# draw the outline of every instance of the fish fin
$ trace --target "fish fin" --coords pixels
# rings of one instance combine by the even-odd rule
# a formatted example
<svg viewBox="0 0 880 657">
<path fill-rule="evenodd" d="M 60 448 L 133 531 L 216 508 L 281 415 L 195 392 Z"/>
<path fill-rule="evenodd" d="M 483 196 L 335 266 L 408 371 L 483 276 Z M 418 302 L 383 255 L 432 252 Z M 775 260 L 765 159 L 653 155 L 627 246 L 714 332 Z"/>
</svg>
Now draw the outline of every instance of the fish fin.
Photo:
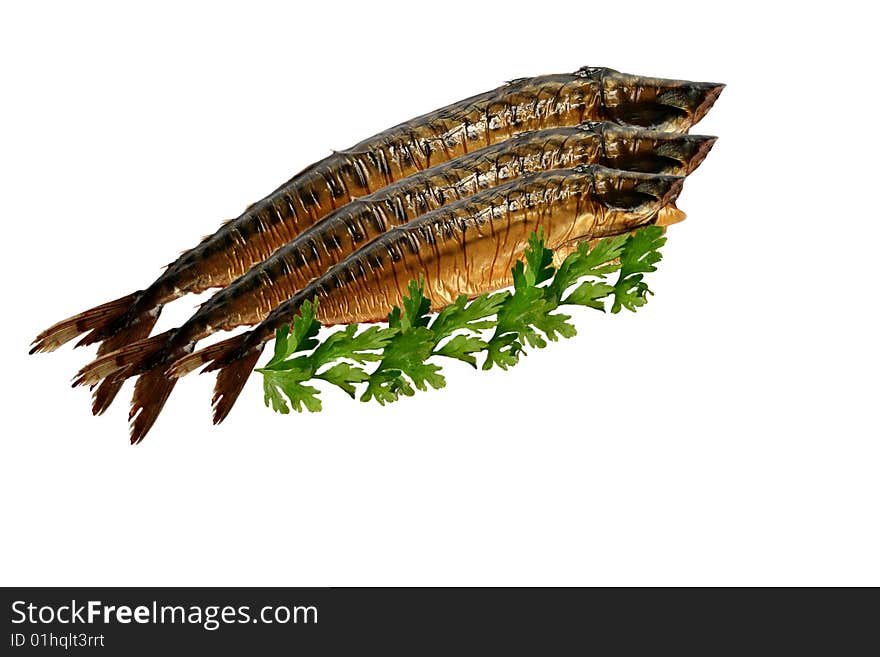
<svg viewBox="0 0 880 657">
<path fill-rule="evenodd" d="M 29 353 L 46 352 L 53 351 L 80 334 L 89 331 L 93 333 L 102 330 L 115 321 L 125 315 L 132 305 L 139 300 L 144 291 L 138 291 L 90 309 L 57 323 L 42 332 L 34 339 Z M 80 344 L 88 344 L 87 341 Z"/>
<path fill-rule="evenodd" d="M 140 340 L 96 359 L 81 369 L 74 379 L 73 386 L 98 384 L 103 379 L 110 377 L 115 381 L 123 381 L 130 376 L 140 373 L 146 361 L 160 351 L 173 336 L 177 329 L 173 329 L 145 339 Z"/>
<path fill-rule="evenodd" d="M 155 325 L 158 315 L 151 314 L 144 317 L 142 321 L 137 322 L 109 338 L 100 344 L 97 354 L 99 358 L 137 341 L 147 338 Z M 93 393 L 92 414 L 101 415 L 112 403 L 122 386 L 124 380 L 114 380 L 106 379 L 97 386 Z"/>
<path fill-rule="evenodd" d="M 130 434 L 132 445 L 141 442 L 152 427 L 176 384 L 177 379 L 167 376 L 165 372 L 168 361 L 178 355 L 185 356 L 192 352 L 195 347 L 195 341 L 186 345 L 178 347 L 169 353 L 165 354 L 163 359 L 154 367 L 141 373 L 136 382 L 129 415 L 130 423 Z M 105 380 L 104 384 L 111 380 Z"/>
<path fill-rule="evenodd" d="M 105 379 L 100 384 L 96 386 L 93 392 L 91 410 L 93 415 L 101 415 L 107 410 L 114 400 L 124 384 L 124 380 Z"/>
<path fill-rule="evenodd" d="M 214 412 L 213 420 L 216 425 L 227 416 L 238 397 L 263 350 L 263 344 L 248 348 L 246 342 L 249 332 L 241 334 L 214 344 L 177 361 L 166 371 L 166 375 L 178 378 L 206 364 L 204 372 L 219 370 L 212 401 Z"/>
<path fill-rule="evenodd" d="M 176 379 L 188 374 L 204 365 L 230 354 L 242 346 L 246 332 L 221 341 L 178 359 L 165 371 L 166 375 Z"/>
<path fill-rule="evenodd" d="M 663 208 L 658 212 L 655 224 L 664 228 L 675 224 L 685 220 L 687 215 L 675 205 L 674 201 Z"/>
<path fill-rule="evenodd" d="M 244 356 L 220 366 L 212 400 L 213 410 L 213 421 L 215 425 L 221 423 L 229 413 L 255 366 L 262 352 L 262 344 L 259 348 L 246 352 Z"/>
<path fill-rule="evenodd" d="M 141 442 L 152 427 L 177 382 L 177 379 L 167 377 L 160 366 L 144 373 L 138 377 L 136 384 L 129 415 L 130 425 L 130 440 L 133 445 Z"/>
</svg>

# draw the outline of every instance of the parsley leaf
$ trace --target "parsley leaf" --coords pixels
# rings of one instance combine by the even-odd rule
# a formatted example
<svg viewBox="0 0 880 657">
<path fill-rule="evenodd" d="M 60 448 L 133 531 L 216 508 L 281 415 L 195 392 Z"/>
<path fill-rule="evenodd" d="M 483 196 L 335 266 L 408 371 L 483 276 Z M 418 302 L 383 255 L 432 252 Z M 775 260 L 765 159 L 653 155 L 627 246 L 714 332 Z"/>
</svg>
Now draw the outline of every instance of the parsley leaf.
<svg viewBox="0 0 880 657">
<path fill-rule="evenodd" d="M 315 314 L 317 302 L 304 301 L 300 309 L 300 314 L 293 319 L 292 330 L 287 325 L 276 331 L 276 342 L 273 357 L 266 366 L 270 367 L 281 362 L 293 354 L 301 351 L 305 351 L 315 348 L 318 344 L 316 337 L 320 329 L 320 324 L 316 319 Z"/>
<path fill-rule="evenodd" d="M 265 404 L 280 413 L 322 410 L 319 389 L 307 383 L 317 379 L 337 387 L 353 398 L 363 384 L 362 401 L 374 400 L 383 405 L 431 388 L 439 389 L 447 384 L 439 366 L 429 361 L 435 357 L 447 357 L 478 367 L 477 357 L 484 353 L 483 370 L 496 366 L 506 369 L 518 363 L 527 348 L 545 348 L 548 342 L 576 335 L 570 316 L 555 311 L 562 305 L 587 307 L 604 311 L 607 298 L 613 299 L 612 314 L 624 308 L 634 311 L 646 303 L 650 291 L 644 281 L 645 274 L 655 271 L 665 239 L 661 227 L 647 227 L 630 234 L 582 243 L 554 270 L 552 251 L 545 246 L 543 233 L 531 233 L 523 259 L 512 268 L 513 290 L 481 295 L 469 301 L 464 294 L 431 318 L 430 300 L 424 294 L 424 277 L 410 282 L 400 307 L 393 307 L 386 326 L 373 325 L 360 331 L 358 325 L 348 325 L 319 340 L 320 323 L 316 319 L 317 302 L 306 302 L 290 325 L 277 330 L 273 356 L 262 372 Z M 614 283 L 607 278 L 617 272 Z"/>
<path fill-rule="evenodd" d="M 340 388 L 351 397 L 355 397 L 356 389 L 354 384 L 363 382 L 369 380 L 369 375 L 361 368 L 357 367 L 345 362 L 340 362 L 325 370 L 321 373 L 315 375 L 316 378 L 322 379 Z"/>
<path fill-rule="evenodd" d="M 495 315 L 508 296 L 508 293 L 502 292 L 493 294 L 483 294 L 468 302 L 466 295 L 460 295 L 453 304 L 449 305 L 438 313 L 430 325 L 431 330 L 439 341 L 451 335 L 458 330 L 465 330 L 474 331 L 494 327 L 494 322 L 486 318 Z"/>
<path fill-rule="evenodd" d="M 274 356 L 265 367 L 258 370 L 263 374 L 264 398 L 266 405 L 281 413 L 289 413 L 288 400 L 293 409 L 300 413 L 304 408 L 314 413 L 322 408 L 318 389 L 302 383 L 311 379 L 321 379 L 338 387 L 354 398 L 356 390 L 355 385 L 370 379 L 368 375 L 360 366 L 368 362 L 381 360 L 381 351 L 393 337 L 398 329 L 373 326 L 359 332 L 356 324 L 349 325 L 331 334 L 321 343 L 316 338 L 321 325 L 315 318 L 317 302 L 306 302 L 302 306 L 299 315 L 292 321 L 292 330 L 285 326 L 277 331 Z M 309 355 L 291 356 L 310 349 Z"/>
<path fill-rule="evenodd" d="M 611 312 L 616 314 L 623 308 L 633 311 L 647 303 L 647 295 L 653 294 L 643 280 L 644 274 L 656 271 L 656 264 L 663 258 L 659 250 L 666 242 L 663 229 L 658 226 L 649 226 L 635 232 L 629 239 L 620 255 L 620 270 L 618 279 L 614 286 L 614 301 Z"/>
<path fill-rule="evenodd" d="M 389 327 L 397 332 L 385 346 L 381 361 L 374 372 L 369 375 L 366 389 L 361 398 L 363 402 L 374 399 L 383 405 L 398 399 L 399 395 L 410 396 L 414 394 L 413 387 L 425 391 L 427 387 L 440 388 L 445 386 L 445 378 L 439 374 L 440 367 L 426 362 L 431 356 L 438 341 L 434 332 L 427 328 L 429 320 L 430 302 L 424 295 L 424 279 L 419 282 L 411 281 L 408 287 L 409 294 L 403 298 L 403 313 L 396 307 L 389 316 Z"/>
<path fill-rule="evenodd" d="M 599 240 L 592 249 L 588 241 L 579 244 L 577 250 L 568 256 L 560 266 L 553 280 L 548 286 L 548 293 L 560 303 L 573 303 L 567 299 L 560 301 L 567 289 L 576 283 L 578 279 L 586 277 L 602 278 L 618 269 L 620 265 L 615 262 L 620 256 L 629 238 L 628 234 Z"/>
<path fill-rule="evenodd" d="M 604 312 L 605 308 L 604 300 L 613 292 L 615 288 L 607 283 L 601 282 L 585 281 L 572 291 L 561 303 L 565 304 L 580 305 L 600 310 Z"/>
<path fill-rule="evenodd" d="M 260 370 L 263 375 L 264 396 L 266 405 L 283 414 L 289 413 L 290 409 L 285 399 L 289 399 L 291 406 L 298 412 L 302 412 L 303 408 L 313 412 L 320 411 L 322 407 L 318 396 L 319 390 L 303 383 L 311 378 L 311 371 L 294 368 L 289 368 L 284 370 Z"/>
<path fill-rule="evenodd" d="M 435 349 L 434 354 L 460 360 L 476 367 L 476 359 L 473 354 L 479 353 L 487 348 L 488 343 L 478 337 L 459 334 L 455 336 L 448 341 L 441 347 Z"/>
<path fill-rule="evenodd" d="M 403 296 L 403 313 L 398 307 L 394 307 L 388 317 L 389 326 L 405 331 L 411 328 L 427 326 L 429 322 L 430 302 L 424 295 L 424 277 L 420 276 L 420 281 L 411 280 L 408 285 L 408 296 Z"/>
<path fill-rule="evenodd" d="M 529 245 L 525 251 L 525 263 L 519 260 L 513 268 L 514 292 L 506 299 L 498 312 L 496 330 L 487 345 L 487 355 L 482 369 L 487 370 L 496 365 L 504 369 L 516 364 L 526 345 L 537 348 L 544 348 L 547 344 L 545 337 L 554 342 L 558 336 L 570 337 L 576 333 L 574 326 L 568 323 L 569 316 L 551 314 L 558 304 L 548 291 L 550 287 L 537 287 L 537 284 L 550 279 L 553 274 L 551 249 L 545 249 L 543 233 L 530 235 Z"/>
<path fill-rule="evenodd" d="M 380 351 L 386 346 L 396 332 L 396 329 L 372 326 L 357 334 L 358 325 L 352 324 L 330 335 L 314 351 L 312 356 L 317 367 L 339 359 L 349 359 L 361 364 L 371 361 L 377 361 L 381 359 Z"/>
<path fill-rule="evenodd" d="M 553 254 L 552 250 L 545 248 L 545 238 L 543 228 L 540 228 L 537 233 L 533 232 L 529 235 L 528 242 L 528 246 L 525 251 L 524 256 L 526 260 L 525 272 L 524 273 L 526 283 L 531 286 L 536 286 L 551 278 L 554 272 L 552 265 Z"/>
</svg>

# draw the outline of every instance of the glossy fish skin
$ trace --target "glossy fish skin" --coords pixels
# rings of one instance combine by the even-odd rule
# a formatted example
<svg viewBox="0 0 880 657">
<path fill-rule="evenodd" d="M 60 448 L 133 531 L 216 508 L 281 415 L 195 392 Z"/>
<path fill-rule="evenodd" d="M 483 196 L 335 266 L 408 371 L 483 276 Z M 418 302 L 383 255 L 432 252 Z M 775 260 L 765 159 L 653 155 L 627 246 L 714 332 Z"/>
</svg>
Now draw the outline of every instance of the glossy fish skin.
<svg viewBox="0 0 880 657">
<path fill-rule="evenodd" d="M 429 213 L 385 233 L 327 271 L 274 310 L 261 324 L 248 332 L 216 344 L 176 362 L 166 374 L 177 378 L 208 362 L 207 371 L 220 369 L 214 397 L 215 423 L 223 420 L 230 410 L 267 342 L 272 339 L 277 329 L 291 321 L 305 300 L 318 299 L 317 317 L 325 324 L 381 321 L 393 305 L 400 305 L 409 281 L 424 276 L 426 293 L 435 308 L 443 308 L 462 294 L 473 296 L 510 285 L 512 265 L 523 255 L 530 232 L 543 228 L 548 248 L 571 250 L 582 240 L 624 233 L 655 221 L 662 210 L 673 203 L 681 189 L 683 177 L 627 172 L 592 166 L 532 174 Z M 143 386 L 133 408 L 132 442 L 141 441 L 155 419 L 153 387 Z M 150 421 L 138 423 L 140 411 Z"/>
<path fill-rule="evenodd" d="M 724 84 L 666 80 L 661 78 L 651 78 L 624 73 L 601 67 L 582 67 L 577 73 L 587 78 L 601 81 L 602 91 L 603 118 L 621 124 L 684 132 L 702 119 L 712 106 L 724 88 Z"/>
<path fill-rule="evenodd" d="M 255 345 L 272 339 L 277 328 L 290 322 L 304 299 L 318 298 L 318 319 L 325 325 L 378 321 L 384 319 L 392 305 L 400 306 L 409 281 L 425 275 L 425 295 L 431 299 L 433 309 L 446 307 L 462 294 L 474 296 L 511 285 L 511 268 L 522 256 L 531 232 L 543 229 L 547 247 L 555 250 L 581 241 L 620 234 L 653 222 L 662 208 L 676 200 L 684 177 L 626 172 L 595 166 L 536 173 L 426 214 L 402 226 L 396 226 L 330 269 L 277 308 L 251 333 L 244 345 Z"/>
<path fill-rule="evenodd" d="M 250 208 L 245 214 L 216 232 L 217 239 L 209 239 L 179 259 L 177 268 L 186 274 L 170 289 L 165 285 L 163 302 L 175 294 L 226 285 L 342 204 L 375 191 L 415 173 L 529 131 L 580 124 L 588 120 L 607 120 L 623 125 L 669 132 L 685 132 L 703 117 L 723 89 L 723 85 L 634 76 L 604 68 L 583 68 L 573 74 L 540 76 L 517 81 L 393 127 L 344 151 L 336 152 L 308 168 Z"/>
<path fill-rule="evenodd" d="M 613 168 L 635 168 L 647 172 L 687 175 L 702 162 L 716 138 L 639 130 L 595 122 L 571 128 L 559 128 L 520 134 L 512 139 L 437 166 L 393 184 L 373 194 L 350 203 L 308 229 L 206 302 L 183 326 L 168 333 L 164 344 L 152 337 L 146 344 L 136 343 L 87 365 L 78 375 L 77 383 L 92 384 L 125 368 L 124 377 L 133 376 L 183 357 L 193 349 L 196 342 L 216 331 L 260 322 L 271 310 L 295 294 L 310 281 L 372 239 L 423 214 L 526 174 L 595 163 Z"/>
<path fill-rule="evenodd" d="M 618 127 L 604 123 L 592 123 L 572 128 L 560 128 L 520 134 L 511 139 L 392 184 L 376 193 L 353 202 L 311 227 L 210 299 L 176 336 L 178 344 L 201 339 L 213 329 L 230 330 L 244 324 L 257 324 L 274 308 L 316 277 L 363 245 L 394 227 L 406 224 L 421 215 L 529 173 L 594 164 L 616 169 L 683 176 L 689 174 L 702 162 L 715 140 L 711 137 L 672 134 Z"/>
<path fill-rule="evenodd" d="M 136 385 L 132 413 L 138 416 L 132 426 L 137 440 L 150 428 L 177 381 L 164 377 L 164 367 L 192 352 L 198 340 L 221 328 L 228 330 L 242 324 L 259 322 L 272 308 L 292 296 L 312 278 L 365 243 L 394 226 L 404 224 L 419 215 L 527 173 L 588 163 L 623 166 L 661 173 L 685 175 L 701 164 L 716 138 L 627 129 L 604 123 L 592 123 L 572 128 L 562 128 L 526 133 L 415 175 L 346 206 L 309 229 L 214 297 L 180 328 L 131 345 L 93 362 L 81 371 L 77 383 L 95 383 L 103 376 L 111 377 L 101 385 L 118 385 L 125 377 L 141 374 Z M 663 208 L 660 219 L 669 224 L 684 217 L 677 209 Z M 151 400 L 143 413 L 141 402 L 144 398 Z M 555 257 L 564 257 L 565 249 L 559 248 Z"/>
<path fill-rule="evenodd" d="M 393 127 L 344 151 L 335 153 L 309 167 L 177 259 L 149 288 L 119 299 L 112 309 L 93 309 L 52 326 L 35 339 L 32 351 L 51 351 L 79 333 L 89 331 L 79 344 L 99 342 L 124 331 L 139 337 L 150 330 L 165 303 L 184 294 L 227 284 L 312 224 L 355 197 L 365 195 L 417 171 L 529 130 L 575 125 L 589 119 L 668 131 L 686 131 L 704 115 L 721 91 L 724 85 L 632 76 L 604 68 L 585 67 L 574 73 L 524 78 Z M 113 341 L 116 348 L 125 343 L 124 337 Z"/>
</svg>

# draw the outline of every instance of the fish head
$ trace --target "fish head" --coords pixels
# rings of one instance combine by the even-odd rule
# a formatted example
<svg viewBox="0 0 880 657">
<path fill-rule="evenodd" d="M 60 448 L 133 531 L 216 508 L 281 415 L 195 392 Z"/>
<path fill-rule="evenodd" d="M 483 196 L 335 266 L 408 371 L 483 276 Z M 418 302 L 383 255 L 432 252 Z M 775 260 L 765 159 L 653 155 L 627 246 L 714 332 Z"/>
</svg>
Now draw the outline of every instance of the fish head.
<svg viewBox="0 0 880 657">
<path fill-rule="evenodd" d="M 687 175 L 694 171 L 705 158 L 718 138 L 709 136 L 680 134 L 618 126 L 607 122 L 597 122 L 590 128 L 600 133 L 602 141 L 602 156 L 600 162 L 607 167 L 631 171 L 650 173 L 662 173 L 676 175 Z"/>
<path fill-rule="evenodd" d="M 602 206 L 602 218 L 600 222 L 602 229 L 614 228 L 607 234 L 614 234 L 649 223 L 656 219 L 661 210 L 669 206 L 674 207 L 674 203 L 681 191 L 684 180 L 683 176 L 624 171 L 602 167 L 593 167 L 593 199 Z"/>
<path fill-rule="evenodd" d="M 582 67 L 576 75 L 596 81 L 599 86 L 604 117 L 619 124 L 672 132 L 684 132 L 703 118 L 717 99 L 726 85 L 718 83 L 702 82 L 646 77 L 628 74 L 601 67 Z"/>
</svg>

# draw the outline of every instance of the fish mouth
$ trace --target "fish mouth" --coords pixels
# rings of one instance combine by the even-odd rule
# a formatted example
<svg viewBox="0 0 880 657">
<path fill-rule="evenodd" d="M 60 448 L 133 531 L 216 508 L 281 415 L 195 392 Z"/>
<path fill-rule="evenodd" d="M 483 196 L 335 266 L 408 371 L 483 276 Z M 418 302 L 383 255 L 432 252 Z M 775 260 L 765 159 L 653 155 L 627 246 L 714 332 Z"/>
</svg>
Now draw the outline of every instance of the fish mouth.
<svg viewBox="0 0 880 657">
<path fill-rule="evenodd" d="M 652 214 L 661 208 L 675 201 L 682 189 L 684 176 L 665 174 L 640 173 L 616 170 L 603 167 L 594 167 L 593 174 L 595 192 L 606 207 L 618 210 L 642 213 L 650 208 Z"/>
<path fill-rule="evenodd" d="M 646 181 L 635 188 L 644 194 L 648 188 L 654 197 L 653 207 L 657 208 L 653 215 L 653 219 L 650 223 L 666 228 L 671 225 L 684 221 L 687 215 L 677 207 L 676 202 L 682 190 L 685 176 L 656 176 L 659 180 Z"/>
<path fill-rule="evenodd" d="M 698 168 L 717 140 L 715 136 L 692 135 L 620 126 L 607 122 L 581 126 L 602 138 L 602 152 L 606 166 L 634 172 L 679 175 L 688 175 Z"/>
<path fill-rule="evenodd" d="M 654 175 L 647 179 L 638 183 L 634 189 L 639 193 L 649 195 L 655 198 L 661 207 L 665 207 L 675 202 L 682 190 L 685 178 L 683 176 L 663 175 Z"/>
<path fill-rule="evenodd" d="M 693 123 L 697 123 L 705 116 L 712 107 L 726 86 L 724 83 L 696 83 L 703 86 L 703 100 L 700 104 L 694 111 L 694 118 Z"/>
<path fill-rule="evenodd" d="M 685 175 L 689 175 L 699 167 L 705 159 L 718 139 L 714 136 L 696 135 L 684 135 L 675 139 L 669 139 L 660 143 L 657 148 L 657 154 L 662 157 L 667 157 L 677 162 L 679 166 L 683 168 Z"/>
<path fill-rule="evenodd" d="M 718 138 L 714 136 L 694 136 L 694 139 L 700 138 L 696 155 L 691 158 L 688 174 L 690 174 L 700 166 L 716 143 Z"/>
<path fill-rule="evenodd" d="M 647 77 L 628 74 L 604 67 L 582 67 L 575 75 L 596 81 L 600 86 L 602 97 L 602 110 L 608 120 L 627 125 L 664 131 L 686 131 L 693 125 L 700 121 L 711 108 L 726 86 L 718 83 Z"/>
<path fill-rule="evenodd" d="M 668 111 L 670 125 L 674 125 L 678 129 L 685 131 L 702 120 L 715 103 L 726 85 L 718 83 L 704 82 L 674 81 L 663 81 L 666 85 L 660 84 L 655 87 L 657 93 L 655 102 Z"/>
</svg>

